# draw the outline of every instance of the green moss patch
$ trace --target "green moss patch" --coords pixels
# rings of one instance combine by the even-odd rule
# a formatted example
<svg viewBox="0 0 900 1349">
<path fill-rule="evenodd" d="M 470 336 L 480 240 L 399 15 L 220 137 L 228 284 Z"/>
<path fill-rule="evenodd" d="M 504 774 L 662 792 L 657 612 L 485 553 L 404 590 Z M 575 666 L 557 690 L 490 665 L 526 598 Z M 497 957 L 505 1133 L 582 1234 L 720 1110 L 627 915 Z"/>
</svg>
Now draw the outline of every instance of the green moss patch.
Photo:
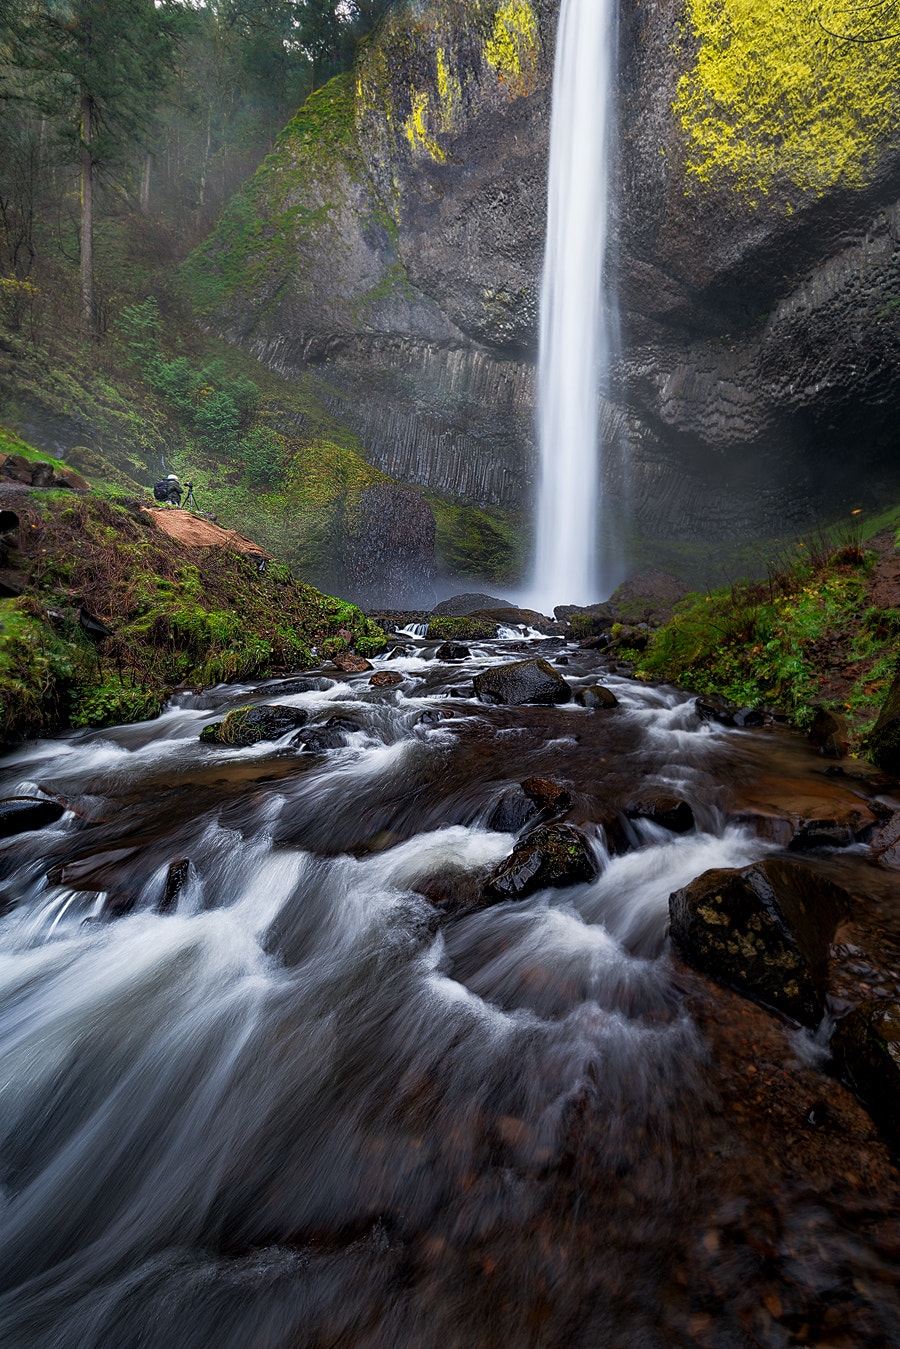
<svg viewBox="0 0 900 1349">
<path fill-rule="evenodd" d="M 439 616 L 431 619 L 427 631 L 427 638 L 433 640 L 487 640 L 495 637 L 499 626 L 493 622 L 468 616 Z"/>
<path fill-rule="evenodd" d="M 862 744 L 884 698 L 896 668 L 900 612 L 869 607 L 869 577 L 878 557 L 853 543 L 825 552 L 821 556 L 770 572 L 766 581 L 747 582 L 688 597 L 677 605 L 675 618 L 657 631 L 644 651 L 630 651 L 639 675 L 686 685 L 700 694 L 715 694 L 742 706 L 777 706 L 803 729 L 811 723 L 817 706 L 829 707 L 847 718 L 857 747 Z"/>
<path fill-rule="evenodd" d="M 0 738 L 58 727 L 138 720 L 157 714 L 175 684 L 205 685 L 305 668 L 316 662 L 314 648 L 342 632 L 353 647 L 370 655 L 385 647 L 385 635 L 356 608 L 296 581 L 286 565 L 270 564 L 261 572 L 253 558 L 219 549 L 186 547 L 153 528 L 147 516 L 135 515 L 110 500 L 57 493 L 30 497 L 18 506 L 21 537 L 29 546 L 18 555 L 28 587 L 23 597 L 0 604 L 0 692 L 3 707 Z M 82 608 L 111 628 L 113 634 L 95 646 L 80 620 Z"/>
</svg>

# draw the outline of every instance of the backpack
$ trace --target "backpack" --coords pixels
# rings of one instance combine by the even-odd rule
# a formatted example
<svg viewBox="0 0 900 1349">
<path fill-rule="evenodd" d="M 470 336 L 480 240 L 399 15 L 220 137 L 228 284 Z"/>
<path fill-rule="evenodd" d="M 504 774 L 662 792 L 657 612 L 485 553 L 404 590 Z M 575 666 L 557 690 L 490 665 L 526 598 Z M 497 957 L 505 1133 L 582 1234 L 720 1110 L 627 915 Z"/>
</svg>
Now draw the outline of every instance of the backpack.
<svg viewBox="0 0 900 1349">
<path fill-rule="evenodd" d="M 162 480 L 155 483 L 153 489 L 153 493 L 154 497 L 157 501 L 164 502 L 168 501 L 168 487 L 169 485 L 167 480 Z"/>
</svg>

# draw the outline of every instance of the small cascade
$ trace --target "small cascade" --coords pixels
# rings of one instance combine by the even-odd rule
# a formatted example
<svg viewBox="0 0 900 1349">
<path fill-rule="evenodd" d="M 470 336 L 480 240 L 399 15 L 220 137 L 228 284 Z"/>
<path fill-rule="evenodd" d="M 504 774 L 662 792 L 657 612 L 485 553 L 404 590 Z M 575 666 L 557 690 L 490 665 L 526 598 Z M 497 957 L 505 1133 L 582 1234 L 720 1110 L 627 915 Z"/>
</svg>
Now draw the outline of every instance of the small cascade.
<svg viewBox="0 0 900 1349">
<path fill-rule="evenodd" d="M 563 0 L 556 44 L 548 190 L 548 217 L 541 305 L 539 373 L 539 429 L 541 472 L 538 504 L 536 565 L 530 603 L 549 612 L 555 603 L 591 603 L 611 587 L 597 571 L 598 536 L 604 525 L 599 491 L 603 475 L 603 448 L 598 436 L 598 402 L 616 327 L 613 298 L 602 291 L 607 235 L 614 62 L 615 0 Z"/>
<path fill-rule="evenodd" d="M 419 639 L 425 638 L 427 635 L 429 623 L 410 623 L 398 630 L 397 634 Z"/>
</svg>

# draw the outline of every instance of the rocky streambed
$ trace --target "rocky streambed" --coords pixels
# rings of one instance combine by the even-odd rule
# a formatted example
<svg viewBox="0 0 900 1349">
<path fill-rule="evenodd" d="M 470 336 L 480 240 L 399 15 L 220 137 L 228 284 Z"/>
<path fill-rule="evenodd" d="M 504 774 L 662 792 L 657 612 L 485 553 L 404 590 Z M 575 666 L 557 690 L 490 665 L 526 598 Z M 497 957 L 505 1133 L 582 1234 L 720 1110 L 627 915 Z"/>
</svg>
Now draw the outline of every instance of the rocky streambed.
<svg viewBox="0 0 900 1349">
<path fill-rule="evenodd" d="M 900 994 L 897 784 L 859 761 L 829 759 L 783 725 L 724 726 L 685 692 L 640 682 L 604 654 L 507 628 L 504 639 L 445 644 L 399 632 L 390 651 L 354 670 L 329 664 L 294 679 L 181 694 L 156 721 L 40 741 L 0 760 L 0 856 L 0 1332 L 16 1347 L 191 1346 L 482 1346 L 900 1346 L 900 1187 L 893 1144 L 891 1019 Z"/>
</svg>

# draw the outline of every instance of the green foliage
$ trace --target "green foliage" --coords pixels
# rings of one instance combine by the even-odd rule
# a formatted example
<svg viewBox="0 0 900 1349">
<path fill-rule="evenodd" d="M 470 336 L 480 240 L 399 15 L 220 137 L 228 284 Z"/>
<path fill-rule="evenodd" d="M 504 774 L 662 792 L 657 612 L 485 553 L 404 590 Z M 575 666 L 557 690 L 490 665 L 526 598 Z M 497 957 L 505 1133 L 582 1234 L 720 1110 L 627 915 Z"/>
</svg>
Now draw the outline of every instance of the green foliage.
<svg viewBox="0 0 900 1349">
<path fill-rule="evenodd" d="M 515 512 L 467 506 L 449 502 L 431 494 L 425 494 L 436 519 L 435 549 L 439 566 L 463 577 L 488 580 L 499 583 L 514 583 L 522 577 L 529 540 L 529 524 Z"/>
<path fill-rule="evenodd" d="M 62 492 L 42 499 L 33 493 L 19 510 L 31 547 L 25 597 L 0 602 L 0 692 L 3 709 L 0 738 L 68 724 L 82 726 L 157 716 L 172 686 L 181 683 L 203 685 L 308 667 L 315 662 L 311 648 L 336 639 L 372 655 L 385 647 L 385 635 L 355 607 L 295 581 L 286 567 L 275 565 L 260 574 L 248 556 L 216 549 L 199 563 L 190 551 L 160 532 L 142 527 L 126 510 L 95 496 L 76 500 Z M 113 634 L 96 649 L 79 629 L 78 610 L 82 602 L 111 628 Z M 59 578 L 64 572 L 68 588 L 78 597 L 74 608 L 59 596 Z M 338 637 L 339 629 L 350 634 L 350 641 Z M 46 619 L 52 607 L 55 627 Z"/>
<path fill-rule="evenodd" d="M 123 335 L 128 349 L 133 359 L 149 371 L 159 360 L 160 343 L 163 327 L 155 297 L 150 296 L 143 303 L 124 306 L 119 315 L 116 326 Z"/>
<path fill-rule="evenodd" d="M 279 482 L 283 475 L 283 461 L 285 454 L 285 439 L 267 427 L 257 427 L 240 442 L 239 451 L 247 479 L 256 486 L 270 486 Z"/>
<path fill-rule="evenodd" d="M 690 595 L 676 607 L 676 617 L 656 633 L 645 653 L 631 651 L 639 675 L 681 683 L 701 693 L 715 694 L 745 706 L 776 705 L 789 714 L 796 724 L 803 728 L 812 720 L 814 705 L 821 700 L 817 643 L 840 639 L 872 652 L 878 640 L 892 640 L 893 620 L 872 616 L 857 633 L 859 610 L 865 594 L 864 577 L 867 561 L 857 548 L 855 568 L 849 567 L 845 548 L 830 556 L 770 575 L 768 581 L 722 588 L 703 595 Z M 840 710 L 869 719 L 887 672 L 875 667 Z"/>
<path fill-rule="evenodd" d="M 580 640 L 587 639 L 593 635 L 593 620 L 591 616 L 587 614 L 574 613 L 569 616 L 569 623 L 572 629 L 574 637 Z"/>
</svg>

